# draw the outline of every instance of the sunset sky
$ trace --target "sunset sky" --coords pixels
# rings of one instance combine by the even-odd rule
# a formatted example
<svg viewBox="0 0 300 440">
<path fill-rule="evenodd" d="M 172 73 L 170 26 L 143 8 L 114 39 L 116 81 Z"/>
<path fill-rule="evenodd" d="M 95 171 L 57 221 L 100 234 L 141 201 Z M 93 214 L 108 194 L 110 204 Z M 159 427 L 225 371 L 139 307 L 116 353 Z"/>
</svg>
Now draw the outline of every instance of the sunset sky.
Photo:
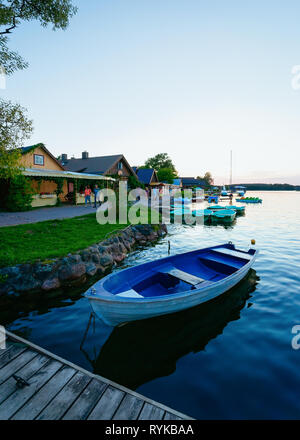
<svg viewBox="0 0 300 440">
<path fill-rule="evenodd" d="M 2 97 L 19 102 L 28 109 L 29 116 L 34 120 L 35 132 L 26 145 L 43 142 L 54 155 L 65 153 L 78 157 L 86 150 L 93 156 L 123 153 L 131 165 L 142 165 L 147 158 L 161 152 L 169 154 L 181 176 L 197 176 L 211 170 L 217 184 L 229 184 L 230 150 L 233 151 L 233 182 L 275 182 L 300 184 L 300 90 L 292 86 L 292 68 L 300 64 L 300 1 L 245 1 L 222 0 L 76 0 L 79 10 L 66 31 L 53 31 L 33 22 L 21 25 L 10 37 L 10 47 L 18 51 L 30 64 L 27 70 L 16 73 L 7 79 L 5 90 L 0 90 Z"/>
</svg>

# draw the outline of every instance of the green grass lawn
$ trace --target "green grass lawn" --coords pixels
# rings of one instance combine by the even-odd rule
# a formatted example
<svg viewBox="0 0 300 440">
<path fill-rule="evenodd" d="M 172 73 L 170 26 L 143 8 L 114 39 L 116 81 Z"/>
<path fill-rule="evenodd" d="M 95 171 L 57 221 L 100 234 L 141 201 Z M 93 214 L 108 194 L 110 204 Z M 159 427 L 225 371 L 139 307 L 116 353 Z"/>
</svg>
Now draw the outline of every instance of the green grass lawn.
<svg viewBox="0 0 300 440">
<path fill-rule="evenodd" d="M 58 257 L 63 257 L 70 253 L 74 253 L 96 243 L 106 239 L 113 233 L 126 228 L 127 224 L 109 224 L 101 225 L 97 222 L 95 213 L 68 219 L 61 219 L 45 221 L 41 222 L 0 228 L 0 267 L 4 267 L 27 262 L 33 262 L 37 260 L 46 261 Z M 147 223 L 151 216 L 151 209 L 141 212 L 142 222 Z"/>
<path fill-rule="evenodd" d="M 111 233 L 117 230 L 124 229 L 127 225 L 111 224 L 101 225 L 97 223 L 95 213 L 83 216 L 69 219 L 53 220 L 36 223 L 0 228 L 0 267 L 28 262 L 32 262 L 39 259 L 43 261 L 56 257 L 61 257 L 87 247 L 103 240 Z"/>
</svg>

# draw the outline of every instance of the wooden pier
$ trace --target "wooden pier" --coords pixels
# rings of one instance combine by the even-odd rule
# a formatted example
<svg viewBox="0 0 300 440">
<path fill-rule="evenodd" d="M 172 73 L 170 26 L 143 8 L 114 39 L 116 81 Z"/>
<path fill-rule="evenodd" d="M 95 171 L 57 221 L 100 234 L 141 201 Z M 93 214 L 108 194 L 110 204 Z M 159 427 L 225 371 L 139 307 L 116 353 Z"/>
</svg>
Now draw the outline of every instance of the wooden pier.
<svg viewBox="0 0 300 440">
<path fill-rule="evenodd" d="M 193 418 L 187 416 L 102 377 L 85 370 L 7 331 L 6 349 L 0 349 L 0 420 L 151 420 L 190 420 Z"/>
</svg>

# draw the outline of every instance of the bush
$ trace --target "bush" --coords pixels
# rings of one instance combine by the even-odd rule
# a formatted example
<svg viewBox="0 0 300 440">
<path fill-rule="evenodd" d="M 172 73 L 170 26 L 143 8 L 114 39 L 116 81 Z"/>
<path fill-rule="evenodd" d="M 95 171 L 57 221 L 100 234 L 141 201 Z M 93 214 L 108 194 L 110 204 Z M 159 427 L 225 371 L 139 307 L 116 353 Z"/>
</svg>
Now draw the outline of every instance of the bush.
<svg viewBox="0 0 300 440">
<path fill-rule="evenodd" d="M 23 175 L 19 175 L 10 181 L 6 203 L 6 210 L 14 212 L 31 210 L 32 206 L 31 207 L 33 191 L 30 180 Z"/>
<path fill-rule="evenodd" d="M 145 185 L 136 179 L 135 176 L 129 176 L 128 179 L 128 185 L 130 189 L 142 188 L 143 190 L 145 187 Z"/>
</svg>

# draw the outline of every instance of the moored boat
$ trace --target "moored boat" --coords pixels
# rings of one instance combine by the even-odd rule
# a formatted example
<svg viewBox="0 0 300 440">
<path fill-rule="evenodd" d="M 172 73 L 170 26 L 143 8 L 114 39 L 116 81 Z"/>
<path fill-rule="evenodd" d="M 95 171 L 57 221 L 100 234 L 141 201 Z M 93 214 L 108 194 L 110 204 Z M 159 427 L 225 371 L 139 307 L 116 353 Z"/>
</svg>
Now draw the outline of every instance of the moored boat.
<svg viewBox="0 0 300 440">
<path fill-rule="evenodd" d="M 108 325 L 114 326 L 124 323 L 172 313 L 192 307 L 215 298 L 233 287 L 245 277 L 255 260 L 258 251 L 254 249 L 244 250 L 237 249 L 232 243 L 220 245 L 167 257 L 113 273 L 98 281 L 84 294 L 89 300 L 96 315 Z"/>
<path fill-rule="evenodd" d="M 244 198 L 245 197 L 238 199 L 237 197 L 236 202 L 251 203 L 262 203 L 262 199 L 261 199 L 257 197 L 250 197 Z"/>
<path fill-rule="evenodd" d="M 223 186 L 223 188 L 221 192 L 221 196 L 228 196 L 228 193 L 225 186 Z"/>
<path fill-rule="evenodd" d="M 220 205 L 211 205 L 206 208 L 213 211 L 221 210 L 225 209 L 225 207 Z"/>
<path fill-rule="evenodd" d="M 131 322 L 123 326 L 115 327 L 102 347 L 97 359 L 93 364 L 94 373 L 134 390 L 143 384 L 159 377 L 169 375 L 176 370 L 176 364 L 178 360 L 189 353 L 196 353 L 205 349 L 206 345 L 213 339 L 218 337 L 229 323 L 240 318 L 240 311 L 246 304 L 250 294 L 255 291 L 259 279 L 254 269 L 250 269 L 249 273 L 237 286 L 218 298 L 201 305 L 179 312 L 153 318 L 147 320 Z M 95 343 L 95 351 L 99 349 L 99 344 Z"/>
<path fill-rule="evenodd" d="M 245 213 L 245 206 L 239 206 L 231 205 L 227 205 L 229 206 L 225 206 L 224 209 L 237 211 L 235 212 L 237 213 L 235 214 L 240 215 Z"/>
<path fill-rule="evenodd" d="M 220 221 L 220 220 L 232 222 L 235 219 L 236 215 L 236 211 L 232 209 L 221 209 L 223 210 L 213 211 L 211 215 L 211 219 L 214 220 Z"/>
<path fill-rule="evenodd" d="M 215 203 L 217 204 L 219 200 L 219 197 L 215 195 L 213 196 L 208 196 L 208 203 Z"/>
</svg>

